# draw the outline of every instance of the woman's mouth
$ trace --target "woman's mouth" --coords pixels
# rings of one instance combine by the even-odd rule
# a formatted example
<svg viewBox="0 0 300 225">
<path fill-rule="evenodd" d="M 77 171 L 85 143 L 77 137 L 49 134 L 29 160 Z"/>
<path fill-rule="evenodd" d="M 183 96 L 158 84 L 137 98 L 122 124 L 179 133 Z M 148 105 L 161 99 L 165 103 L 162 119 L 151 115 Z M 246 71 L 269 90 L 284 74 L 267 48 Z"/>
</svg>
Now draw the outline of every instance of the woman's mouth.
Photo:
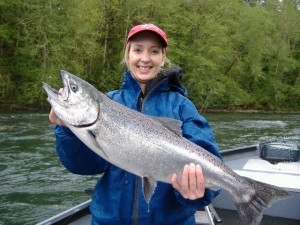
<svg viewBox="0 0 300 225">
<path fill-rule="evenodd" d="M 147 72 L 153 67 L 147 66 L 138 66 L 138 69 L 142 72 Z"/>
</svg>

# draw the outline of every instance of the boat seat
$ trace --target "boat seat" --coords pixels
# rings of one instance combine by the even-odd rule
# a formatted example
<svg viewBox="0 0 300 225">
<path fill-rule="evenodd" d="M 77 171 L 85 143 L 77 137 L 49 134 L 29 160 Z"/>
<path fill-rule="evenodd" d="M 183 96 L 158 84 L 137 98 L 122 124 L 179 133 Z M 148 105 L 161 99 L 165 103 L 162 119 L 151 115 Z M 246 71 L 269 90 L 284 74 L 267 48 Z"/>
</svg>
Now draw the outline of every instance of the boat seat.
<svg viewBox="0 0 300 225">
<path fill-rule="evenodd" d="M 195 213 L 196 224 L 199 225 L 214 225 L 217 223 L 221 223 L 222 221 L 220 218 L 212 205 L 212 204 L 209 205 L 204 207 L 204 210 L 197 211 L 196 215 Z"/>
</svg>

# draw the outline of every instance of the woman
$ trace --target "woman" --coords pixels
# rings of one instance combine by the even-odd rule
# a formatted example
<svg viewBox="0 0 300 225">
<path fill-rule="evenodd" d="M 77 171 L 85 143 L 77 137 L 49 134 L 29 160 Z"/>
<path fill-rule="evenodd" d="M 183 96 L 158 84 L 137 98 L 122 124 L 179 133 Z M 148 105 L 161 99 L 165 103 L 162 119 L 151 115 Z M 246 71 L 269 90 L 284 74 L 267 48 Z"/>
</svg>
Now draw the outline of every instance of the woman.
<svg viewBox="0 0 300 225">
<path fill-rule="evenodd" d="M 92 214 L 92 224 L 114 224 L 169 225 L 195 225 L 194 214 L 196 210 L 208 205 L 218 192 L 206 189 L 201 167 L 193 164 L 184 166 L 181 182 L 177 180 L 177 175 L 173 174 L 171 181 L 172 185 L 165 183 L 159 182 L 149 204 L 145 202 L 142 192 L 141 180 L 134 175 L 123 170 L 107 162 L 84 145 L 57 117 L 52 109 L 49 116 L 51 122 L 58 124 L 55 128 L 57 152 L 63 165 L 71 172 L 86 175 L 104 173 L 95 186 L 90 210 Z M 176 67 L 164 71 L 160 70 L 165 65 L 168 42 L 165 33 L 159 28 L 152 24 L 144 24 L 133 27 L 130 31 L 127 39 L 124 60 L 128 69 L 125 73 L 121 90 L 112 91 L 108 93 L 111 98 L 131 108 L 148 115 L 174 118 L 183 122 L 182 129 L 183 136 L 221 158 L 211 128 L 205 119 L 199 115 L 193 103 L 185 97 L 186 91 L 180 82 L 182 74 L 180 68 Z"/>
</svg>

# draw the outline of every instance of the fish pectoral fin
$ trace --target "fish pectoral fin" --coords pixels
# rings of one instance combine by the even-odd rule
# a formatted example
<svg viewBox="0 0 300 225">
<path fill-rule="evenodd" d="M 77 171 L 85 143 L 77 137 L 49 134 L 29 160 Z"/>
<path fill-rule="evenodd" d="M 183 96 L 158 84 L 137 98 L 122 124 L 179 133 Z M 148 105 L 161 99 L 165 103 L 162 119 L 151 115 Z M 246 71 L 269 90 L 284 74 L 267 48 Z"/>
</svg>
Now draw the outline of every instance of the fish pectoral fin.
<svg viewBox="0 0 300 225">
<path fill-rule="evenodd" d="M 154 192 L 157 185 L 156 179 L 155 181 L 153 178 L 149 177 L 143 177 L 142 180 L 142 185 L 144 197 L 146 202 L 149 203 L 152 196 Z"/>
<path fill-rule="evenodd" d="M 91 141 L 96 148 L 97 149 L 98 149 L 103 153 L 107 160 L 109 158 L 105 151 L 103 149 L 98 143 L 96 140 L 96 136 L 92 131 L 88 131 L 88 133 L 90 136 L 89 140 Z"/>
<path fill-rule="evenodd" d="M 180 136 L 182 136 L 182 121 L 171 118 L 163 117 L 153 117 L 152 115 L 152 119 L 156 120 L 157 121 L 162 124 L 162 125 L 170 130 Z"/>
</svg>

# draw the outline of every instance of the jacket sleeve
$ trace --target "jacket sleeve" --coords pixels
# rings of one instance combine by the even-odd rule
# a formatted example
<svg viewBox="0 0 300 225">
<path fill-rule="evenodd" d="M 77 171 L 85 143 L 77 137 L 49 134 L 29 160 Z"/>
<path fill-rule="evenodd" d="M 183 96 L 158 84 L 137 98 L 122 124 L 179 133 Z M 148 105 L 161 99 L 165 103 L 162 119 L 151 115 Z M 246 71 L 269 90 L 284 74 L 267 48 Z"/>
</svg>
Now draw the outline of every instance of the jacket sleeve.
<svg viewBox="0 0 300 225">
<path fill-rule="evenodd" d="M 107 167 L 108 162 L 95 153 L 90 149 L 73 134 L 70 129 L 62 126 L 56 125 L 54 130 L 56 137 L 56 150 L 63 165 L 71 172 L 76 174 L 87 175 L 91 175 L 98 174 L 104 172 Z"/>
<path fill-rule="evenodd" d="M 199 114 L 195 106 L 190 100 L 186 99 L 181 106 L 179 114 L 183 123 L 182 128 L 183 136 L 192 142 L 198 145 L 220 158 L 222 157 L 220 153 L 212 130 L 207 120 Z M 189 206 L 198 209 L 210 204 L 213 199 L 218 195 L 220 191 L 214 191 L 206 188 L 205 193 L 203 197 L 193 201 L 184 199 L 179 192 L 175 190 L 175 194 L 178 200 L 181 204 Z"/>
</svg>

